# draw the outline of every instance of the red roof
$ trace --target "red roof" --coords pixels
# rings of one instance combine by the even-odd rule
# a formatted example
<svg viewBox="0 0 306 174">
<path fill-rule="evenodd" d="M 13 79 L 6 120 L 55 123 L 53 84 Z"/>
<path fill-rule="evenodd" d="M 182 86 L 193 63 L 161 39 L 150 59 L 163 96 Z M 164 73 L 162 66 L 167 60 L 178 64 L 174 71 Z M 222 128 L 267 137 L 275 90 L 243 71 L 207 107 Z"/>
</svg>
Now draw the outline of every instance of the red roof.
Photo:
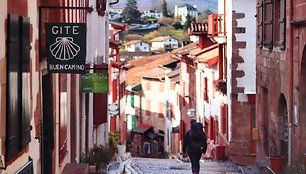
<svg viewBox="0 0 306 174">
<path fill-rule="evenodd" d="M 131 45 L 132 45 L 143 42 L 142 40 L 132 40 L 126 43 L 122 45 L 126 46 Z"/>
<path fill-rule="evenodd" d="M 162 62 L 163 62 L 167 59 L 172 59 L 171 57 L 171 53 L 167 53 L 163 54 L 152 56 L 142 58 L 128 61 L 128 65 L 129 63 L 133 67 L 129 69 L 125 79 L 127 85 L 135 85 L 140 83 L 141 81 L 141 77 L 140 72 L 145 72 L 155 68 Z"/>
</svg>

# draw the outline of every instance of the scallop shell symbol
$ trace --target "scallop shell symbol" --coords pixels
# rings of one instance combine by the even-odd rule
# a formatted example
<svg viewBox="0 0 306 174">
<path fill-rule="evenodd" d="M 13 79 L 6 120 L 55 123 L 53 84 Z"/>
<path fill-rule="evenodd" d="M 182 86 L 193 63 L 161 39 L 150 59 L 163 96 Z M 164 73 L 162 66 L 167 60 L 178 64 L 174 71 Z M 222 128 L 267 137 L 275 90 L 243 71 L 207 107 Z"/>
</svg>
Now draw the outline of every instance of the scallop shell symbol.
<svg viewBox="0 0 306 174">
<path fill-rule="evenodd" d="M 72 59 L 77 55 L 80 50 L 80 47 L 76 44 L 73 42 L 73 38 L 71 37 L 57 37 L 56 40 L 56 42 L 51 45 L 50 45 L 49 49 L 51 53 L 56 59 L 63 60 L 68 60 Z"/>
</svg>

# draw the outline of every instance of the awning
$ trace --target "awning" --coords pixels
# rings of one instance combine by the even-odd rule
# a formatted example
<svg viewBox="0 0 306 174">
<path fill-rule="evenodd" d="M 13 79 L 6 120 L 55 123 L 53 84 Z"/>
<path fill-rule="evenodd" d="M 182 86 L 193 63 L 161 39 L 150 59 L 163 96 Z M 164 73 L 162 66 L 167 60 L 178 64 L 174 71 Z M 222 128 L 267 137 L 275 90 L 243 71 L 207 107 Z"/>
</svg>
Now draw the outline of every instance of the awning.
<svg viewBox="0 0 306 174">
<path fill-rule="evenodd" d="M 133 130 L 133 132 L 135 132 L 143 134 L 144 133 L 151 128 L 152 128 L 152 125 L 141 123 L 137 126 L 138 127 Z"/>
</svg>

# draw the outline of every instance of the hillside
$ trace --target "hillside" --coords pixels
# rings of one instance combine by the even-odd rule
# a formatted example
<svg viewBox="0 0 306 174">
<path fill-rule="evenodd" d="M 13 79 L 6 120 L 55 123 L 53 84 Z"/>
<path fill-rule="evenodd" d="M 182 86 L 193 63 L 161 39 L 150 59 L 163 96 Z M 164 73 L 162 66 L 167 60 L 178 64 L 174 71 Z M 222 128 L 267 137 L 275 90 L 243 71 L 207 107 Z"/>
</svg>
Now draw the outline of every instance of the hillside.
<svg viewBox="0 0 306 174">
<path fill-rule="evenodd" d="M 180 5 L 186 3 L 190 4 L 191 5 L 196 5 L 199 12 L 205 11 L 206 9 L 210 9 L 215 12 L 216 11 L 217 11 L 218 2 L 215 0 L 167 0 L 168 6 L 168 8 L 172 11 L 174 11 L 174 6 L 176 5 Z M 161 3 L 161 0 L 137 0 L 137 5 L 142 8 L 145 7 L 149 7 L 153 8 L 157 6 Z M 126 4 L 127 0 L 119 0 L 119 3 L 113 6 L 119 6 L 124 7 Z"/>
</svg>

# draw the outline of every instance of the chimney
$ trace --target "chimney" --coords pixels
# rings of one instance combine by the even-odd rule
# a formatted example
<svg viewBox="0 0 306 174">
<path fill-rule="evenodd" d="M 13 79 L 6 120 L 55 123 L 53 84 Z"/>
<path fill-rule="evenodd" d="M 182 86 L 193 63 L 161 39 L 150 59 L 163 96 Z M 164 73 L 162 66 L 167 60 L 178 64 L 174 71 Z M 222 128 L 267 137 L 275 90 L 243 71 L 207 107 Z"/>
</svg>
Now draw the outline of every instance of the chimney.
<svg viewBox="0 0 306 174">
<path fill-rule="evenodd" d="M 214 44 L 210 38 L 208 38 L 207 34 L 203 34 L 199 35 L 199 46 L 202 50 L 203 49 L 210 46 Z"/>
<path fill-rule="evenodd" d="M 202 49 L 210 46 L 214 44 L 213 43 L 209 37 L 208 39 L 207 32 L 208 27 L 207 23 L 199 23 L 193 22 L 190 27 L 188 33 L 191 35 L 198 36 L 199 38 L 199 44 L 198 46 Z"/>
<path fill-rule="evenodd" d="M 194 8 L 197 8 L 196 5 L 193 5 Z"/>
</svg>

